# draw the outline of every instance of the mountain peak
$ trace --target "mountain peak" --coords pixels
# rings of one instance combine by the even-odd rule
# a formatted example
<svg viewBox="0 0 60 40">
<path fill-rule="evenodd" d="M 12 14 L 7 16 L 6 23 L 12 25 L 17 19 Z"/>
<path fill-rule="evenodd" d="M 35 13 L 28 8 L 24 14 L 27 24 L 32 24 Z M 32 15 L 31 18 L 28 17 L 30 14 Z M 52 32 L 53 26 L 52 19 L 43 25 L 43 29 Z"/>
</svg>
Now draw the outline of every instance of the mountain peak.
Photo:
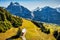
<svg viewBox="0 0 60 40">
<path fill-rule="evenodd" d="M 38 8 L 37 6 L 36 10 L 40 10 L 39 6 Z"/>
<path fill-rule="evenodd" d="M 15 3 L 11 2 L 10 5 L 16 5 L 16 6 L 20 4 L 17 2 L 13 2 Z"/>
<path fill-rule="evenodd" d="M 46 6 L 43 8 L 50 8 L 52 7 Z"/>
<path fill-rule="evenodd" d="M 13 4 L 20 5 L 18 4 L 20 3 L 16 2 Z"/>
<path fill-rule="evenodd" d="M 43 11 L 54 11 L 52 10 L 56 11 L 57 10 L 53 8 L 48 6 L 44 6 L 46 7 L 42 8 Z"/>
<path fill-rule="evenodd" d="M 48 6 L 46 6 L 42 9 L 54 9 Z"/>
<path fill-rule="evenodd" d="M 31 11 L 30 11 L 26 8 L 24 6 L 20 5 L 19 4 L 18 2 L 14 2 L 13 4 L 12 1 L 10 5 L 7 6 L 9 7 L 5 8 L 11 13 L 18 16 L 26 18 L 31 18 L 32 14 L 31 16 Z M 11 4 L 12 4 L 12 5 L 11 6 Z"/>
<path fill-rule="evenodd" d="M 11 2 L 10 5 L 13 5 L 13 2 Z"/>
<path fill-rule="evenodd" d="M 35 10 L 34 8 L 34 11 L 39 11 L 40 9 L 38 6 Z"/>
</svg>

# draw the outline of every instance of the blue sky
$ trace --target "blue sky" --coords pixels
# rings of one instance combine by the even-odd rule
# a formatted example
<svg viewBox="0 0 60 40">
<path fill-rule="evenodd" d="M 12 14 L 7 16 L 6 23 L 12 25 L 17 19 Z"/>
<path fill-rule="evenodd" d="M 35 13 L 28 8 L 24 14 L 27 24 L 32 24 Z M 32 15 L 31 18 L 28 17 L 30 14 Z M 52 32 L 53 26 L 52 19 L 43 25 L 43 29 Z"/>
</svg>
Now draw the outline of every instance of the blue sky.
<svg viewBox="0 0 60 40">
<path fill-rule="evenodd" d="M 55 7 L 60 6 L 60 0 L 0 0 L 0 6 L 7 7 L 10 3 L 11 2 L 17 2 L 21 5 L 29 9 L 29 10 L 33 10 L 38 7 L 41 7 L 39 8 L 46 6 Z"/>
</svg>

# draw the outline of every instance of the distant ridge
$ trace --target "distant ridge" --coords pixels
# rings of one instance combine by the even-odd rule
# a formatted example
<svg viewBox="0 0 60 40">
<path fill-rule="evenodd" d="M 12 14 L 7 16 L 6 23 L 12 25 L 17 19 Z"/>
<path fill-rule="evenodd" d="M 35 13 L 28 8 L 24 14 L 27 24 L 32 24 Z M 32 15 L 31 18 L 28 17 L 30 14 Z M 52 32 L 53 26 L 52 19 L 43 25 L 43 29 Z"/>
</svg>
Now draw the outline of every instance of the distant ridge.
<svg viewBox="0 0 60 40">
<path fill-rule="evenodd" d="M 36 10 L 33 12 L 34 16 L 33 20 L 45 22 L 52 23 L 60 24 L 60 13 L 54 8 L 52 8 L 48 6 L 47 6 L 43 8 L 42 7 L 40 12 L 40 10 Z"/>
</svg>

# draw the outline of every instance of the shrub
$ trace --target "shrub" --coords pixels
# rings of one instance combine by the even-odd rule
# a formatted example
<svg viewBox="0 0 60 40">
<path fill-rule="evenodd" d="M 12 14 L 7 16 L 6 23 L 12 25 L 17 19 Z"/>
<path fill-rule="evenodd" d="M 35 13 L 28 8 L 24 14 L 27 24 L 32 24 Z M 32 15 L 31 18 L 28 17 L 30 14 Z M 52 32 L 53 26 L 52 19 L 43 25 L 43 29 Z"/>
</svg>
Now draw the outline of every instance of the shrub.
<svg viewBox="0 0 60 40">
<path fill-rule="evenodd" d="M 0 21 L 5 21 L 5 16 L 1 11 L 0 14 Z"/>
<path fill-rule="evenodd" d="M 18 27 L 22 25 L 22 19 L 17 17 L 12 17 L 11 22 L 11 23 L 13 26 L 14 27 Z"/>
<path fill-rule="evenodd" d="M 5 20 L 5 22 L 1 21 L 0 24 L 0 32 L 4 32 L 12 27 L 11 23 L 10 22 L 6 22 Z"/>
<path fill-rule="evenodd" d="M 57 40 L 60 40 L 60 31 L 57 38 Z"/>
<path fill-rule="evenodd" d="M 60 31 L 59 33 L 56 29 L 53 34 L 53 36 L 57 39 L 55 40 L 60 40 Z"/>
<path fill-rule="evenodd" d="M 58 35 L 58 33 L 57 29 L 56 31 L 54 31 L 53 35 L 56 39 Z"/>
</svg>

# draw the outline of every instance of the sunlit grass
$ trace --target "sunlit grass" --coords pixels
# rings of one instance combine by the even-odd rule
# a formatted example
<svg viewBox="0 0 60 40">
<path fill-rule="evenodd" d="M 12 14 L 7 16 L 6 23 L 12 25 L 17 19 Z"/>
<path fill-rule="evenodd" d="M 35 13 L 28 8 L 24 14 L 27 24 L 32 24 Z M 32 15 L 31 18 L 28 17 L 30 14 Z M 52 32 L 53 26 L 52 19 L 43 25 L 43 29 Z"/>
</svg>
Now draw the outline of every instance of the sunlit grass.
<svg viewBox="0 0 60 40">
<path fill-rule="evenodd" d="M 30 21 L 23 19 L 22 27 L 21 25 L 20 27 L 21 29 L 26 28 L 27 32 L 26 31 L 26 36 L 25 36 L 27 40 L 56 40 L 53 35 L 53 31 L 55 30 L 59 30 L 60 32 L 60 27 L 54 26 L 55 25 L 44 24 L 45 28 L 50 29 L 50 32 L 52 33 L 48 34 L 41 32 L 40 28 L 39 28 Z M 18 29 L 19 28 L 12 28 L 5 33 L 0 33 L 0 40 L 5 40 L 5 39 L 10 37 L 16 34 Z M 13 39 L 16 40 L 23 40 L 20 38 L 16 38 L 18 39 Z"/>
</svg>

